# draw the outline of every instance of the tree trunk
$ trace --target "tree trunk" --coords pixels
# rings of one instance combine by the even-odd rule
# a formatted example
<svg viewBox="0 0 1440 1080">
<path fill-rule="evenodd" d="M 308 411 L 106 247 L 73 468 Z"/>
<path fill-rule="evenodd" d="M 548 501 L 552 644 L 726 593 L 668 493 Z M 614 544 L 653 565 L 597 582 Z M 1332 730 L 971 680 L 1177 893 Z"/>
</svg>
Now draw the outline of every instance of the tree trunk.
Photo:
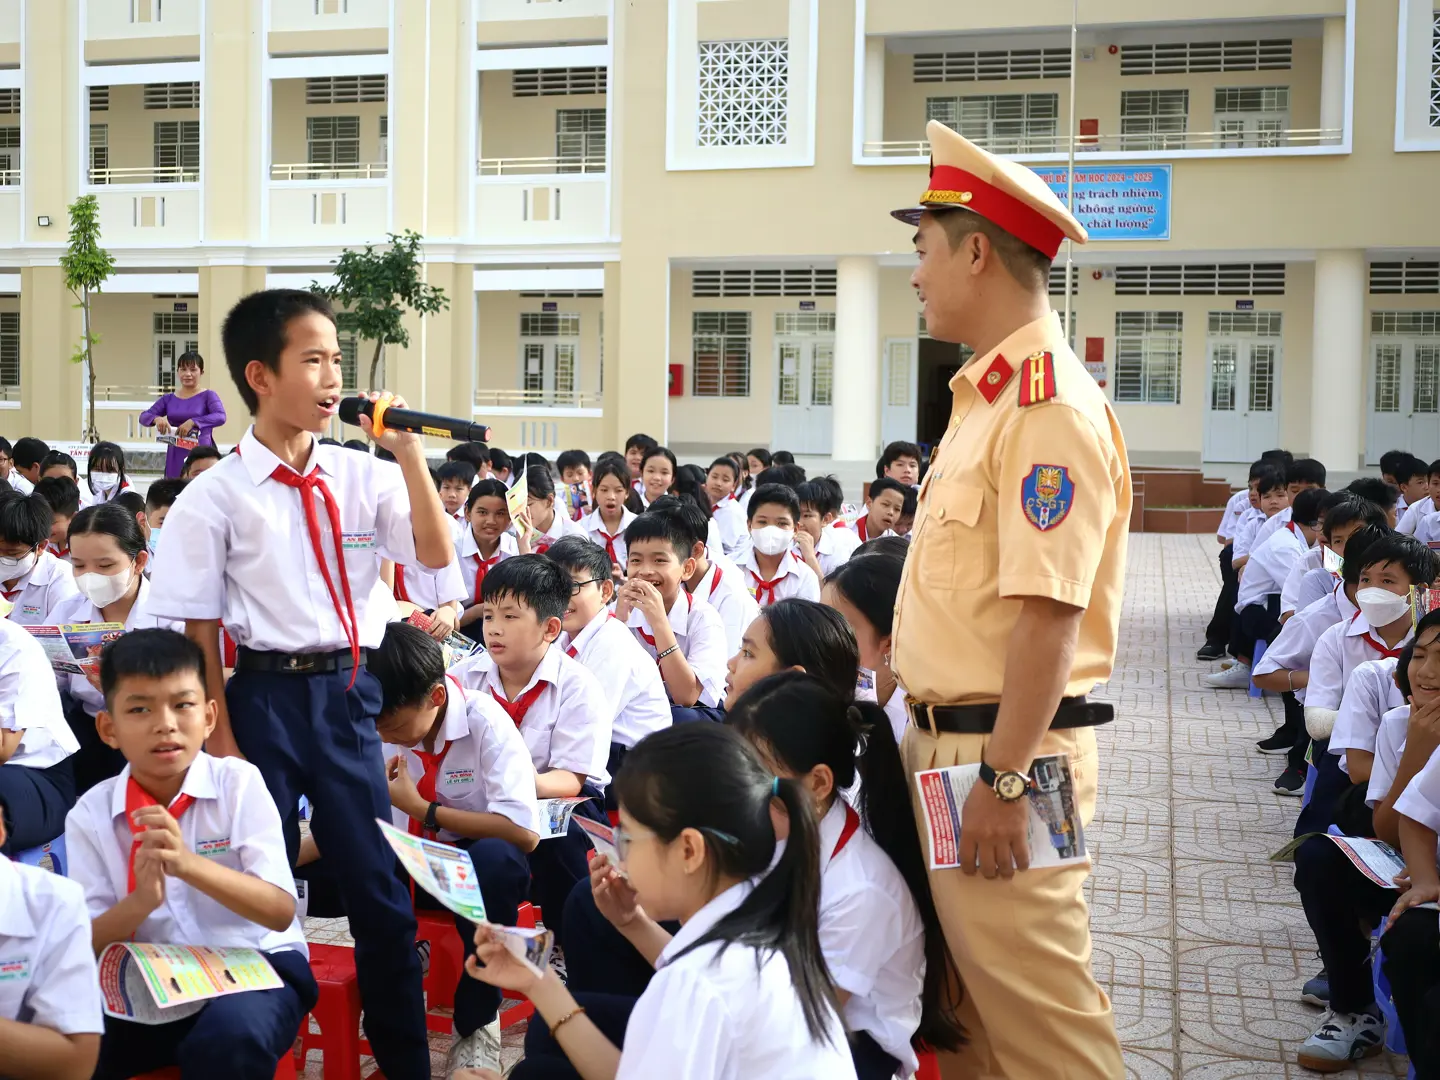
<svg viewBox="0 0 1440 1080">
<path fill-rule="evenodd" d="M 87 423 L 84 440 L 92 444 L 98 441 L 99 437 L 95 420 L 96 378 L 93 348 L 93 339 L 91 335 L 91 312 L 88 288 L 82 288 L 82 315 L 86 357 L 87 381 Z"/>
<path fill-rule="evenodd" d="M 372 390 L 381 389 L 377 384 L 378 380 L 378 370 L 382 357 L 384 341 L 380 340 L 376 344 L 370 367 L 370 374 L 368 388 Z"/>
</svg>

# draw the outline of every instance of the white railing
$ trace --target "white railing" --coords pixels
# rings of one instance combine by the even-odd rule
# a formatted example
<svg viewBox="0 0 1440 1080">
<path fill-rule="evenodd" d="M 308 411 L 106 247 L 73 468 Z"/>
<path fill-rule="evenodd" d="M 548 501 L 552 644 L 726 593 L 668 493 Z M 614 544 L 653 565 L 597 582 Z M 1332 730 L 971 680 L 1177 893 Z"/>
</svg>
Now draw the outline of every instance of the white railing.
<svg viewBox="0 0 1440 1080">
<path fill-rule="evenodd" d="M 173 392 L 174 388 L 155 385 L 140 385 L 97 385 L 95 389 L 95 397 L 97 404 L 104 402 L 126 402 L 131 403 L 140 401 L 151 402 L 166 393 Z"/>
<path fill-rule="evenodd" d="M 565 174 L 602 174 L 606 172 L 606 162 L 604 158 L 538 157 L 522 157 L 518 158 L 481 158 L 478 163 L 477 174 L 481 176 L 542 175 Z"/>
<path fill-rule="evenodd" d="M 1076 154 L 1159 151 L 1249 149 L 1266 149 L 1286 147 L 1339 145 L 1344 137 L 1341 129 L 1289 129 L 1271 132 L 1212 132 L 1102 134 L 1094 136 L 1076 136 Z M 1006 155 L 1061 154 L 1069 152 L 1069 136 L 1060 134 L 1052 136 L 1025 136 L 1017 139 L 993 140 L 975 139 L 977 144 L 992 152 Z M 931 152 L 928 140 L 907 141 L 868 141 L 863 144 L 864 157 L 927 158 Z"/>
<path fill-rule="evenodd" d="M 581 391 L 556 391 L 513 389 L 476 389 L 473 404 L 478 408 L 493 407 L 580 408 L 600 408 L 604 402 L 601 393 Z"/>
<path fill-rule="evenodd" d="M 0 401 L 11 402 L 19 402 L 21 399 L 21 389 L 17 377 L 15 383 L 11 385 L 0 385 Z"/>
<path fill-rule="evenodd" d="M 7 169 L 5 170 L 0 170 L 0 186 L 18 186 L 21 182 L 21 171 L 17 169 Z"/>
<path fill-rule="evenodd" d="M 199 181 L 200 173 L 198 168 L 192 168 L 167 167 L 90 168 L 89 173 L 89 182 L 93 185 L 131 184 L 195 183 Z"/>
<path fill-rule="evenodd" d="M 304 163 L 271 164 L 271 179 L 285 181 L 337 181 L 387 179 L 389 166 L 384 162 L 348 164 Z"/>
</svg>

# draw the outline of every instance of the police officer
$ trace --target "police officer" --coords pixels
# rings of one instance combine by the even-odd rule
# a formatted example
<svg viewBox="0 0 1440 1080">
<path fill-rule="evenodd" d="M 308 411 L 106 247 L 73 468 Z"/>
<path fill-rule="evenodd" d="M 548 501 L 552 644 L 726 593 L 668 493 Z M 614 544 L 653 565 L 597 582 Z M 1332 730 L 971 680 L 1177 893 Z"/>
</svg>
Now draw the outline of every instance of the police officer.
<svg viewBox="0 0 1440 1080">
<path fill-rule="evenodd" d="M 910 771 L 981 762 L 980 779 L 963 805 L 959 869 L 931 871 L 931 887 L 965 993 L 960 1015 L 971 1041 L 959 1054 L 941 1059 L 945 1078 L 1111 1080 L 1125 1075 L 1109 1000 L 1093 979 L 1087 908 L 1082 893 L 1089 865 L 1028 869 L 1027 819 L 1031 764 L 1040 755 L 1067 754 L 1082 820 L 1092 817 L 1098 788 L 1095 725 L 1111 717 L 1110 707 L 1086 702 L 1083 695 L 1110 676 L 1116 648 L 1132 486 L 1121 431 L 1105 395 L 1073 354 L 1047 296 L 1050 265 L 1066 236 L 1083 244 L 1087 234 L 1035 172 L 986 152 L 934 120 L 928 126 L 933 168 L 920 207 L 893 214 L 914 226 L 919 265 L 913 276 L 931 337 L 970 345 L 976 355 L 952 378 L 953 412 L 922 489 L 894 624 L 894 672 L 909 694 L 910 723 L 901 746 Z M 929 849 L 917 798 L 917 821 Z"/>
</svg>

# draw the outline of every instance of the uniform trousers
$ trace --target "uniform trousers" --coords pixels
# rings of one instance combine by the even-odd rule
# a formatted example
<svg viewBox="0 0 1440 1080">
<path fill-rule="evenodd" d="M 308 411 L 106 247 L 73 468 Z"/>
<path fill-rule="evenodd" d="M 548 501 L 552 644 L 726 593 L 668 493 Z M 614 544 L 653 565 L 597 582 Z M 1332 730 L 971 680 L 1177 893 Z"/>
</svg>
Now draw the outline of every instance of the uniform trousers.
<svg viewBox="0 0 1440 1080">
<path fill-rule="evenodd" d="M 488 921 L 505 926 L 515 926 L 519 904 L 525 899 L 530 887 L 530 870 L 524 854 L 510 842 L 496 838 L 454 840 L 454 845 L 468 851 L 475 867 Z M 462 1038 L 496 1020 L 502 997 L 502 990 L 469 976 L 462 967 L 454 1001 L 454 1022 L 456 1031 Z M 475 924 L 456 914 L 455 923 L 464 945 L 464 954 L 467 961 L 475 952 Z"/>
<path fill-rule="evenodd" d="M 235 738 L 241 753 L 259 769 L 279 811 L 290 863 L 294 865 L 299 849 L 299 798 L 307 795 L 313 807 L 311 833 L 333 871 L 355 943 L 357 977 L 364 1010 L 365 1029 L 379 1067 L 390 1080 L 429 1080 L 431 1069 L 421 978 L 421 961 L 414 948 L 417 924 L 397 860 L 375 825 L 376 819 L 391 820 L 391 808 L 381 742 L 374 722 L 383 701 L 378 680 L 362 668 L 349 688 L 351 672 L 292 674 L 238 670 L 227 684 L 226 698 Z"/>
<path fill-rule="evenodd" d="M 1340 1013 L 1359 1013 L 1374 1004 L 1369 931 L 1380 924 L 1400 894 L 1376 884 L 1356 869 L 1342 850 L 1326 836 L 1315 836 L 1304 842 L 1295 852 L 1295 883 L 1327 973 L 1330 990 L 1329 1006 Z"/>
<path fill-rule="evenodd" d="M 530 900 L 541 907 L 544 925 L 554 933 L 563 951 L 568 949 L 564 927 L 565 903 L 577 881 L 588 878 L 588 858 L 592 848 L 587 835 L 572 817 L 565 835 L 542 840 L 527 857 L 531 875 Z M 604 823 L 609 823 L 603 807 L 604 794 L 597 786 L 587 781 L 582 787 L 581 794 L 592 798 L 588 802 L 577 804 L 574 813 Z"/>
<path fill-rule="evenodd" d="M 63 834 L 66 816 L 75 803 L 76 794 L 70 757 L 43 770 L 20 764 L 0 764 L 0 811 L 4 818 L 6 838 L 0 849 L 0 856 L 6 856 L 44 845 Z"/>
<path fill-rule="evenodd" d="M 1417 1080 L 1440 1080 L 1440 961 L 1440 920 L 1434 910 L 1412 909 L 1403 913 L 1382 939 L 1383 968 L 1391 988 L 1392 998 L 1405 1036 L 1406 1046 Z"/>
<path fill-rule="evenodd" d="M 1224 647 L 1228 646 L 1237 598 L 1239 577 L 1232 565 L 1233 553 L 1233 543 L 1227 545 L 1220 551 L 1219 560 L 1222 586 L 1211 620 L 1206 629 L 1206 644 Z"/>
<path fill-rule="evenodd" d="M 1318 773 L 1309 803 L 1303 807 L 1297 819 L 1294 836 L 1315 832 L 1324 832 L 1334 823 L 1344 835 L 1366 837 L 1373 836 L 1373 814 L 1363 800 L 1367 785 L 1352 784 L 1347 774 L 1340 768 L 1340 756 L 1328 753 L 1328 739 L 1313 741 L 1311 760 Z"/>
<path fill-rule="evenodd" d="M 1282 628 L 1279 619 L 1280 597 L 1278 593 L 1267 596 L 1265 604 L 1250 604 L 1238 613 L 1232 624 L 1229 648 L 1231 655 L 1248 663 L 1253 663 L 1256 642 L 1263 639 L 1268 644 L 1273 642 Z"/>
<path fill-rule="evenodd" d="M 1088 911 L 1083 892 L 1089 864 L 1019 871 L 1009 880 L 966 875 L 958 869 L 930 871 L 930 883 L 941 925 L 965 991 L 958 1015 L 970 1041 L 956 1053 L 940 1055 L 941 1075 L 948 1080 L 1032 1080 L 1112 1080 L 1125 1074 L 1109 998 L 1093 978 Z M 905 731 L 901 748 L 907 772 L 980 762 L 990 737 L 976 734 L 928 734 L 911 725 Z M 1099 759 L 1093 728 L 1048 731 L 1040 744 L 1039 755 L 1068 754 L 1081 818 L 1087 825 L 1095 810 Z M 929 841 L 917 789 L 912 783 L 913 807 L 928 866 Z"/>
<path fill-rule="evenodd" d="M 95 1080 L 121 1080 L 178 1064 L 183 1080 L 260 1080 L 272 1077 L 283 1054 L 291 1053 L 300 1025 L 317 1002 L 318 988 L 304 954 L 293 950 L 279 950 L 266 955 L 285 985 L 279 989 L 248 991 L 214 999 L 196 1014 L 167 1024 L 145 1025 L 107 1017 Z"/>
</svg>

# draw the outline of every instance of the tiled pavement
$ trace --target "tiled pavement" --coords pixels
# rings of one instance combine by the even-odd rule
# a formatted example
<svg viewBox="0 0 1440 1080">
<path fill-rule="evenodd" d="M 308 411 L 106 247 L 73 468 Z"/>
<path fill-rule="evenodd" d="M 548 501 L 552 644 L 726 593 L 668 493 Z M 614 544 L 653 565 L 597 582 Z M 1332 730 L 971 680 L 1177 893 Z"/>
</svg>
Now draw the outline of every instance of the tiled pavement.
<svg viewBox="0 0 1440 1080">
<path fill-rule="evenodd" d="M 1321 1012 L 1298 1002 L 1301 983 L 1320 969 L 1287 867 L 1269 863 L 1266 857 L 1289 838 L 1299 801 L 1274 795 L 1271 785 L 1282 761 L 1255 753 L 1253 742 L 1271 733 L 1280 719 L 1279 700 L 1203 688 L 1200 679 L 1209 667 L 1194 661 L 1219 583 L 1214 537 L 1134 535 L 1131 544 L 1118 662 L 1113 680 L 1095 695 L 1116 702 L 1118 719 L 1098 732 L 1102 762 L 1099 809 L 1088 835 L 1096 869 L 1088 885 L 1096 976 L 1114 1000 L 1117 1027 L 1126 1052 L 1127 1076 L 1139 1080 L 1276 1080 L 1312 1076 L 1293 1064 L 1295 1050 L 1316 1026 Z M 1405 1077 L 1404 1061 L 1386 1056 L 1369 1060 L 1350 1076 Z M 344 925 L 311 920 L 306 929 L 312 940 L 347 944 Z M 436 1078 L 442 1076 L 448 1036 L 431 1036 Z M 506 1032 L 506 1064 L 519 1056 L 524 1025 Z M 319 1059 L 312 1056 L 306 1076 L 321 1079 Z"/>
</svg>

